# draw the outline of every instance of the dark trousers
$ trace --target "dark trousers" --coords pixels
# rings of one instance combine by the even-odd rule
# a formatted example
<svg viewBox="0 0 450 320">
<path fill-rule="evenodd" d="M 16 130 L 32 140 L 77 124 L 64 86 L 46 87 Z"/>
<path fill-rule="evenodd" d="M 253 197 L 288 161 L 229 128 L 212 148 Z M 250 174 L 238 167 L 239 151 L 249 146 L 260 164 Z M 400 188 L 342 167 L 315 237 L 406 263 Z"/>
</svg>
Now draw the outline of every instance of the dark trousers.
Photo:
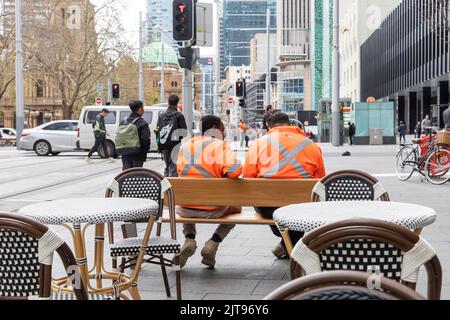
<svg viewBox="0 0 450 320">
<path fill-rule="evenodd" d="M 262 216 L 267 219 L 273 219 L 273 215 L 275 211 L 280 208 L 260 207 L 254 209 Z M 304 236 L 304 232 L 293 231 L 289 231 L 289 234 L 292 242 L 294 246 L 295 246 L 298 241 Z M 276 226 L 270 226 L 274 235 L 278 237 L 282 237 L 281 234 Z M 285 245 L 284 242 L 283 240 L 283 244 Z"/>
<path fill-rule="evenodd" d="M 400 145 L 402 143 L 402 139 L 405 144 L 406 142 L 406 134 L 400 134 Z"/>
<path fill-rule="evenodd" d="M 354 135 L 350 135 L 349 137 L 350 141 L 350 145 L 354 145 Z"/>
<path fill-rule="evenodd" d="M 165 163 L 165 169 L 164 176 L 167 177 L 178 177 L 177 168 L 177 167 L 172 158 L 172 150 L 162 150 L 161 152 L 163 159 Z"/>
<path fill-rule="evenodd" d="M 105 158 L 108 158 L 108 151 L 106 137 L 96 137 L 94 146 L 92 147 L 88 155 L 88 157 L 91 157 L 96 151 L 98 154 L 98 147 L 99 149 L 100 145 L 104 152 Z"/>
<path fill-rule="evenodd" d="M 144 165 L 144 161 L 138 161 L 126 158 L 127 157 L 122 157 L 123 169 L 123 171 L 133 168 L 142 168 Z"/>
</svg>

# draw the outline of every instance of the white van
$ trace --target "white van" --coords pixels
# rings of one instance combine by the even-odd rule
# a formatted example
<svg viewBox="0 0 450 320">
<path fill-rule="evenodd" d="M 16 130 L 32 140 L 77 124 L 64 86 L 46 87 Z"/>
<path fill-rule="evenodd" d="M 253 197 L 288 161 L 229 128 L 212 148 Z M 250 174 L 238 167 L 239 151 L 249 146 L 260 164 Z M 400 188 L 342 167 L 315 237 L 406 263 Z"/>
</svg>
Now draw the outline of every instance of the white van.
<svg viewBox="0 0 450 320">
<path fill-rule="evenodd" d="M 125 118 L 129 116 L 131 112 L 129 106 L 85 106 L 82 110 L 80 115 L 78 133 L 78 149 L 88 151 L 93 146 L 95 141 L 92 124 L 93 124 L 96 118 L 103 108 L 107 108 L 110 112 L 108 116 L 105 119 L 105 123 L 108 136 L 107 135 L 108 151 L 109 155 L 115 155 L 115 137 L 118 126 Z M 149 124 L 151 135 L 151 147 L 150 152 L 157 152 L 157 145 L 154 132 L 158 123 L 159 115 L 167 110 L 168 104 L 160 104 L 144 108 L 145 112 L 143 117 Z M 196 127 L 197 127 L 202 115 L 198 111 L 194 111 L 194 120 Z M 98 151 L 102 152 L 101 147 Z"/>
</svg>

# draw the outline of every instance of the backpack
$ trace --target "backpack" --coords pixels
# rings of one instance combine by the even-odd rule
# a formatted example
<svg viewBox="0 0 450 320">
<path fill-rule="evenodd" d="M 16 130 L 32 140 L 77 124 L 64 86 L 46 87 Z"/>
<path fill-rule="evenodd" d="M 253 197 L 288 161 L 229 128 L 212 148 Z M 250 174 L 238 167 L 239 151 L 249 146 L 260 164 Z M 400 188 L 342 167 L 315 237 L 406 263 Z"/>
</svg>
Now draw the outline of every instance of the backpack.
<svg viewBox="0 0 450 320">
<path fill-rule="evenodd" d="M 177 112 L 170 113 L 164 112 L 166 113 L 161 114 L 158 121 L 158 127 L 155 132 L 159 150 L 170 150 L 174 148 L 180 141 L 173 141 L 173 134 L 178 128 Z"/>
<path fill-rule="evenodd" d="M 141 147 L 139 135 L 138 130 L 136 123 L 140 118 L 136 118 L 132 123 L 128 124 L 126 122 L 120 125 L 116 133 L 116 138 L 115 142 L 116 146 L 116 153 L 121 156 L 124 156 L 136 154 L 140 152 L 140 147 Z"/>
</svg>

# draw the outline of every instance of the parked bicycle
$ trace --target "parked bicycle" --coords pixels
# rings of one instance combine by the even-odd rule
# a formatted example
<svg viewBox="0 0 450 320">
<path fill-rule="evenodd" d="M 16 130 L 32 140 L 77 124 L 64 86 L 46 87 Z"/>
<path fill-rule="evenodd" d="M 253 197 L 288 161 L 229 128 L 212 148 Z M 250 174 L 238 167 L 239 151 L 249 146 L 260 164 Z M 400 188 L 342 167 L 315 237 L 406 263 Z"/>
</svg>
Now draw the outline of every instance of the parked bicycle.
<svg viewBox="0 0 450 320">
<path fill-rule="evenodd" d="M 429 134 L 419 139 L 414 139 L 410 145 L 403 145 L 396 157 L 396 173 L 399 179 L 403 181 L 409 180 L 413 175 L 416 172 L 427 179 L 431 183 L 435 185 L 442 185 L 450 181 L 450 153 L 449 146 L 437 143 L 436 134 L 439 128 L 433 127 Z"/>
</svg>

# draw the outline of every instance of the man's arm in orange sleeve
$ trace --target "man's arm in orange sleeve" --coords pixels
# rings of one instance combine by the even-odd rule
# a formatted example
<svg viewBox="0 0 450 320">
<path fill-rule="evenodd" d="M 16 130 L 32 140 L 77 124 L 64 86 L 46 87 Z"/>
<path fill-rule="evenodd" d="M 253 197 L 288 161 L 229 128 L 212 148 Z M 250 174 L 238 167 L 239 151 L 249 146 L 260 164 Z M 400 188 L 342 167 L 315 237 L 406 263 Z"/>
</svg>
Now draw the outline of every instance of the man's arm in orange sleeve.
<svg viewBox="0 0 450 320">
<path fill-rule="evenodd" d="M 244 178 L 257 178 L 258 174 L 257 161 L 258 145 L 258 141 L 257 141 L 251 145 L 243 168 L 243 172 Z"/>
<path fill-rule="evenodd" d="M 242 166 L 228 143 L 225 143 L 224 148 L 224 159 L 223 167 L 222 171 L 223 175 L 231 179 L 238 179 L 242 172 Z"/>
</svg>

